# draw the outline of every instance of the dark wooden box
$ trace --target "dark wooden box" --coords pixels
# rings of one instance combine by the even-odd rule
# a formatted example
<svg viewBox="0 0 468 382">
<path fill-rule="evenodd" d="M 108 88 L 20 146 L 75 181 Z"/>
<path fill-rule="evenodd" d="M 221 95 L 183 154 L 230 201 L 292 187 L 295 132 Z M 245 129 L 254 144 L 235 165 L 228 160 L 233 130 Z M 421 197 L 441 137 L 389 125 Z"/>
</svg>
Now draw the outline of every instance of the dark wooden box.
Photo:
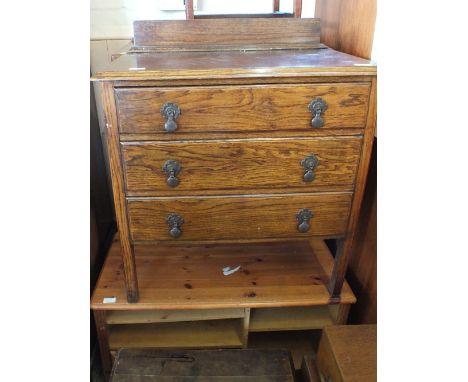
<svg viewBox="0 0 468 382">
<path fill-rule="evenodd" d="M 120 349 L 113 367 L 111 378 L 111 382 L 129 382 L 142 381 L 187 382 L 191 381 L 204 382 L 210 381 L 231 382 L 248 381 L 255 382 L 294 382 L 292 361 L 289 351 L 280 349 L 207 350 L 187 350 L 135 349 Z"/>
</svg>

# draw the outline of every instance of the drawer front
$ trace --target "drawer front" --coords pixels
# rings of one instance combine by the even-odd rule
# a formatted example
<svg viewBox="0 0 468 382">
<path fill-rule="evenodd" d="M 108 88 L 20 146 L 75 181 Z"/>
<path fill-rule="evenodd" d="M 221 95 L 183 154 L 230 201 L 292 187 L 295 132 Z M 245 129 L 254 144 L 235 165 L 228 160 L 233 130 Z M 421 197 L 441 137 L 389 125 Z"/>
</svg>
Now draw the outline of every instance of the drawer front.
<svg viewBox="0 0 468 382">
<path fill-rule="evenodd" d="M 322 191 L 339 186 L 343 189 L 352 190 L 361 146 L 361 137 L 326 138 L 283 140 L 187 142 L 171 143 L 126 143 L 122 145 L 127 193 L 131 196 L 151 195 L 151 191 L 160 195 L 172 195 L 192 191 L 219 193 L 273 192 L 288 189 L 288 193 L 294 188 L 301 192 Z"/>
<path fill-rule="evenodd" d="M 279 238 L 294 238 L 318 236 L 341 236 L 345 234 L 351 201 L 353 193 L 338 193 L 334 194 L 304 195 L 290 194 L 278 196 L 212 197 L 159 198 L 149 199 L 128 199 L 128 211 L 132 241 L 162 241 L 256 239 Z M 314 215 L 310 217 L 304 209 L 308 210 Z M 180 219 L 184 219 L 182 225 Z"/>
<path fill-rule="evenodd" d="M 119 88 L 115 90 L 118 110 L 119 128 L 122 133 L 166 133 L 165 124 L 172 118 L 163 116 L 161 109 L 166 103 L 176 104 L 181 114 L 176 113 L 172 119 L 170 130 L 176 136 L 177 132 L 184 133 L 254 131 L 311 131 L 312 127 L 312 119 L 317 128 L 325 129 L 332 128 L 364 128 L 366 124 L 370 86 L 366 83 L 343 83 L 345 84 L 278 85 L 189 87 L 181 88 Z M 314 103 L 312 108 L 311 103 L 320 99 L 325 103 L 321 110 L 317 109 L 320 105 L 320 101 Z M 170 113 L 171 108 L 166 108 L 166 113 Z"/>
</svg>

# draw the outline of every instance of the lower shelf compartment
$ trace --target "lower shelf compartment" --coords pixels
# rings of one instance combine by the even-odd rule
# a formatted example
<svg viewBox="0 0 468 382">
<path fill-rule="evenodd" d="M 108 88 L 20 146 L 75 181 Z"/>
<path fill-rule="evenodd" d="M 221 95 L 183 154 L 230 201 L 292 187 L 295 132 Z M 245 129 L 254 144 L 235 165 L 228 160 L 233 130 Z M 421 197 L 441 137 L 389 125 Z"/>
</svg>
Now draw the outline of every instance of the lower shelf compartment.
<svg viewBox="0 0 468 382">
<path fill-rule="evenodd" d="M 114 311 L 110 311 L 107 313 L 106 320 L 107 324 L 127 324 L 150 323 L 160 323 L 209 320 L 217 320 L 235 318 L 244 318 L 245 314 L 245 310 L 241 308 L 236 309 L 217 309 L 195 310 L 150 310 L 134 311 L 130 310 Z"/>
<path fill-rule="evenodd" d="M 257 309 L 251 309 L 249 332 L 259 332 L 282 331 L 298 330 L 321 329 L 326 326 L 335 324 L 332 315 L 328 306 L 314 306 L 310 307 L 271 308 Z"/>
<path fill-rule="evenodd" d="M 143 348 L 147 347 L 168 348 L 174 348 L 178 347 L 189 348 L 242 348 L 241 328 L 242 322 L 240 319 L 228 319 L 224 320 L 215 320 L 165 323 L 137 324 L 131 325 L 125 324 L 113 325 L 109 325 L 109 347 L 112 351 L 123 347 L 132 348 Z"/>
<path fill-rule="evenodd" d="M 267 349 L 265 348 L 284 349 L 288 349 L 291 353 L 295 369 L 300 369 L 302 361 L 304 355 L 308 355 L 315 359 L 321 334 L 321 330 L 309 330 L 307 331 L 268 332 L 261 332 L 249 334 L 249 342 L 248 347 L 253 349 L 258 348 Z"/>
</svg>

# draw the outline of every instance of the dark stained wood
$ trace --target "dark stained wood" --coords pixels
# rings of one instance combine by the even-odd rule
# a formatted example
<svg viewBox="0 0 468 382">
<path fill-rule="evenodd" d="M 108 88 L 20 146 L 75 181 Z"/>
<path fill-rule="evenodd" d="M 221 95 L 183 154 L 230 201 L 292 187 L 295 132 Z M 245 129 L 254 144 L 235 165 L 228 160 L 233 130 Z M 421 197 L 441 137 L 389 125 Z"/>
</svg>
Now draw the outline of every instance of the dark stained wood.
<svg viewBox="0 0 468 382">
<path fill-rule="evenodd" d="M 129 87 L 136 87 L 140 86 L 149 87 L 188 86 L 193 86 L 200 85 L 200 79 L 193 78 L 191 79 L 174 79 L 168 80 L 153 78 L 154 79 L 142 80 L 137 79 L 133 80 L 117 80 L 113 82 L 116 88 Z M 272 78 L 256 77 L 255 79 L 241 78 L 226 78 L 222 79 L 217 77 L 203 79 L 203 86 L 216 85 L 224 85 L 267 84 L 271 84 Z M 323 83 L 325 78 L 316 76 L 304 76 L 277 77 L 274 80 L 275 84 L 306 84 Z M 363 75 L 343 76 L 327 75 L 325 80 L 327 84 L 336 83 L 357 83 L 370 82 L 369 76 Z"/>
<path fill-rule="evenodd" d="M 114 94 L 112 84 L 108 83 L 102 85 L 103 100 L 106 123 L 108 152 L 109 158 L 110 173 L 112 181 L 112 185 L 118 228 L 121 235 L 122 256 L 124 263 L 124 271 L 126 283 L 128 300 L 135 303 L 138 299 L 138 285 L 132 244 L 130 242 L 130 236 L 126 212 L 126 204 L 124 190 L 124 183 L 120 155 L 118 129 L 116 116 Z"/>
<path fill-rule="evenodd" d="M 362 138 L 365 128 L 360 129 L 356 128 L 350 129 L 315 129 L 309 128 L 306 135 L 303 129 L 299 130 L 277 131 L 231 131 L 227 132 L 223 131 L 213 132 L 209 133 L 209 139 L 206 139 L 206 133 L 200 132 L 177 132 L 175 139 L 173 134 L 152 133 L 146 134 L 124 133 L 120 134 L 121 145 L 126 142 L 138 142 L 147 141 L 168 142 L 170 141 L 174 143 L 184 141 L 204 141 L 252 139 L 259 141 L 263 139 L 283 139 L 287 140 L 293 138 L 300 140 L 310 138 L 335 138 L 355 137 Z"/>
<path fill-rule="evenodd" d="M 93 211 L 97 230 L 97 248 L 96 259 L 92 263 L 92 282 L 93 286 L 101 267 L 108 248 L 109 241 L 115 231 L 115 222 L 111 192 L 110 182 L 107 173 L 108 162 L 104 151 L 103 142 L 103 138 L 100 131 L 94 89 L 90 83 L 90 182 L 90 192 L 91 196 L 90 201 L 91 207 Z"/>
<path fill-rule="evenodd" d="M 315 362 L 311 355 L 305 355 L 303 358 L 301 368 L 302 374 L 302 378 L 303 382 L 320 382 L 320 377 L 319 377 Z"/>
<path fill-rule="evenodd" d="M 193 0 L 185 0 L 185 6 L 186 18 L 187 20 L 194 19 L 194 13 Z"/>
<path fill-rule="evenodd" d="M 203 197 L 155 198 L 148 198 L 142 199 L 128 198 L 128 212 L 130 224 L 131 237 L 133 241 L 153 241 L 170 240 L 174 241 L 197 240 L 219 240 L 285 238 L 305 238 L 313 236 L 343 236 L 346 232 L 352 193 L 338 193 L 334 194 L 285 194 L 278 196 Z M 173 213 L 181 215 L 185 222 L 181 227 L 183 234 L 176 240 L 170 236 L 166 217 Z M 308 232 L 302 233 L 298 231 L 297 226 L 296 213 L 306 207 L 315 214 L 310 221 L 310 228 Z"/>
<path fill-rule="evenodd" d="M 335 260 L 335 264 L 329 286 L 330 294 L 334 297 L 338 297 L 345 278 L 345 274 L 353 246 L 361 206 L 364 193 L 374 137 L 376 118 L 376 92 L 377 83 L 375 78 L 373 78 L 370 99 L 369 109 L 366 128 L 363 142 L 362 151 L 351 210 L 347 228 L 348 235 L 340 244 Z"/>
<path fill-rule="evenodd" d="M 223 350 L 191 350 L 121 349 L 118 354 L 112 374 L 112 382 L 132 382 L 141 381 L 144 377 L 144 381 L 159 381 L 163 378 L 168 381 L 205 382 L 211 381 L 228 382 L 244 381 L 249 382 L 294 382 L 291 354 L 287 350 L 267 349 Z"/>
<path fill-rule="evenodd" d="M 348 325 L 346 326 L 332 326 L 326 327 L 323 331 L 318 350 L 316 364 L 320 375 L 324 377 L 324 380 L 330 379 L 337 382 L 377 382 L 377 329 L 376 325 Z"/>
<path fill-rule="evenodd" d="M 117 239 L 111 248 L 94 292 L 91 303 L 92 309 L 103 310 L 127 310 L 132 311 L 156 309 L 201 309 L 273 307 L 328 305 L 330 297 L 326 287 L 326 275 L 332 273 L 333 259 L 325 243 L 321 240 L 271 243 L 267 244 L 240 244 L 195 246 L 135 245 L 136 261 L 140 283 L 140 299 L 137 304 L 127 303 L 122 267 L 121 248 Z M 341 296 L 342 303 L 353 304 L 356 300 L 346 281 Z M 241 265 L 241 270 L 229 276 L 223 276 L 222 267 Z M 115 304 L 103 304 L 103 297 L 116 296 Z"/>
<path fill-rule="evenodd" d="M 377 4 L 377 0 L 316 0 L 315 5 L 315 16 L 321 19 L 321 42 L 332 48 L 360 57 L 367 58 L 371 57 L 373 37 L 374 33 L 376 16 Z"/>
<path fill-rule="evenodd" d="M 94 315 L 97 333 L 98 337 L 99 347 L 101 360 L 101 364 L 103 371 L 104 376 L 105 376 L 107 380 L 110 374 L 113 362 L 110 355 L 109 342 L 109 336 L 108 327 L 106 321 L 106 312 L 102 310 L 93 310 Z"/>
<path fill-rule="evenodd" d="M 178 129 L 170 135 L 176 137 L 179 132 L 185 132 L 274 131 L 303 130 L 305 134 L 312 129 L 311 122 L 313 116 L 308 107 L 309 103 L 320 96 L 329 106 L 323 115 L 324 125 L 321 129 L 336 128 L 363 128 L 366 123 L 370 87 L 368 83 L 350 84 L 285 85 L 260 85 L 221 87 L 153 88 L 120 88 L 115 90 L 118 104 L 119 130 L 123 133 L 158 133 L 167 134 L 164 128 L 165 119 L 160 112 L 161 107 L 168 102 L 176 103 L 182 113 L 177 119 Z"/>
<path fill-rule="evenodd" d="M 299 78 L 320 76 L 323 81 L 329 76 L 334 77 L 339 76 L 345 78 L 349 76 L 372 76 L 376 74 L 376 66 L 371 61 L 359 58 L 327 48 L 319 49 L 231 51 L 197 52 L 165 52 L 138 54 L 125 54 L 94 74 L 93 80 L 155 80 L 159 81 L 183 79 L 201 84 L 205 80 L 222 79 L 226 82 L 233 78 L 242 78 L 251 83 L 263 78 L 269 79 L 269 83 L 276 82 L 280 78 Z"/>
<path fill-rule="evenodd" d="M 293 13 L 295 18 L 301 18 L 302 12 L 302 0 L 294 0 L 294 4 Z"/>
<path fill-rule="evenodd" d="M 376 150 L 377 140 L 374 138 L 374 148 L 370 162 L 370 169 L 359 219 L 356 227 L 357 233 L 351 252 L 349 268 L 347 277 L 358 297 L 358 304 L 352 307 L 350 314 L 350 323 L 375 324 L 377 319 L 377 236 L 376 231 L 377 219 L 376 194 L 377 190 L 376 161 Z M 365 58 L 371 57 L 376 16 L 376 0 L 353 0 L 349 1 L 325 0 L 317 0 L 315 14 L 321 18 L 322 27 L 321 40 L 329 46 L 336 49 Z"/>
<path fill-rule="evenodd" d="M 187 142 L 173 143 L 126 143 L 121 146 L 124 165 L 127 195 L 132 196 L 144 196 L 181 195 L 199 192 L 221 194 L 233 194 L 270 192 L 289 192 L 293 191 L 306 192 L 330 190 L 352 191 L 361 147 L 361 137 L 348 138 L 296 139 L 287 142 L 287 149 L 284 139 L 272 140 Z M 167 160 L 176 160 L 182 168 L 177 177 L 180 183 L 175 187 L 169 187 L 167 183 L 168 175 L 161 169 Z M 320 161 L 314 172 L 316 178 L 310 182 L 304 182 L 305 169 L 301 166 L 301 161 L 312 154 Z"/>
<path fill-rule="evenodd" d="M 215 19 L 236 18 L 236 19 L 243 18 L 289 18 L 294 17 L 294 13 L 278 12 L 273 13 L 251 14 L 203 14 L 195 15 L 195 19 L 212 19 L 217 18 Z"/>
<path fill-rule="evenodd" d="M 153 45 L 140 46 L 112 62 L 109 68 L 98 73 L 94 79 L 107 81 L 105 100 L 110 125 L 113 129 L 113 177 L 117 177 L 114 187 L 124 246 L 125 269 L 131 273 L 132 243 L 147 242 L 166 242 L 166 254 L 174 251 L 172 244 L 225 241 L 249 244 L 252 240 L 280 242 L 282 238 L 299 240 L 303 237 L 334 237 L 342 240 L 332 273 L 321 277 L 322 285 L 328 285 L 330 295 L 326 303 L 343 303 L 341 291 L 358 221 L 375 125 L 376 64 L 317 45 L 311 50 L 310 43 L 316 36 L 306 25 L 318 27 L 316 20 L 306 22 L 296 19 L 246 19 L 239 22 L 242 26 L 254 25 L 239 34 L 237 28 L 227 28 L 236 24 L 236 19 L 214 20 L 189 20 L 176 32 L 177 22 L 167 22 L 161 30 L 159 22 L 142 22 L 140 32 L 147 32 L 141 40 Z M 132 197 L 125 193 L 120 148 L 132 140 L 141 146 L 141 140 L 152 139 L 151 145 L 169 145 L 184 144 L 185 151 L 192 150 L 197 142 L 228 144 L 228 139 L 243 141 L 253 139 L 260 142 L 266 138 L 283 142 L 285 150 L 296 141 L 339 136 L 347 137 L 354 136 L 362 141 L 354 188 L 345 193 L 336 185 L 318 193 L 307 193 L 295 188 L 271 194 L 272 186 L 255 188 L 239 194 L 217 195 L 223 189 L 196 190 L 153 197 Z M 170 134 L 161 132 L 164 120 L 159 113 L 162 103 L 171 101 L 179 103 L 183 113 L 177 122 L 181 128 Z M 309 127 L 311 116 L 307 108 L 312 96 L 324 98 L 330 107 L 324 112 L 325 127 L 316 132 Z M 165 217 L 174 211 L 185 217 L 182 240 L 169 237 Z M 316 215 L 311 222 L 311 230 L 302 236 L 296 229 L 295 212 L 304 207 L 313 209 Z M 128 213 L 131 220 L 133 241 L 129 238 Z M 134 272 L 126 283 L 136 280 Z M 353 130 L 357 134 L 348 134 L 345 130 Z"/>
<path fill-rule="evenodd" d="M 212 19 L 148 21 L 134 21 L 134 46 L 138 48 L 148 47 L 152 49 L 179 50 L 183 49 L 188 50 L 201 48 L 211 50 L 228 49 L 277 48 L 311 48 L 318 47 L 320 43 L 320 22 L 315 19 L 278 18 L 273 25 L 268 18 L 216 18 Z M 288 33 L 283 32 L 287 29 Z"/>
<path fill-rule="evenodd" d="M 336 310 L 335 323 L 338 324 L 344 325 L 348 322 L 348 317 L 351 306 L 350 304 L 339 304 L 338 306 L 334 305 L 335 308 L 336 306 Z"/>
<path fill-rule="evenodd" d="M 377 138 L 374 142 L 368 177 L 358 224 L 356 230 L 356 236 L 350 257 L 349 268 L 347 274 L 347 278 L 352 286 L 353 290 L 358 296 L 358 303 L 352 307 L 350 314 L 350 323 L 359 324 L 377 324 L 377 194 Z"/>
<path fill-rule="evenodd" d="M 273 12 L 279 12 L 280 8 L 280 0 L 273 0 Z"/>
</svg>

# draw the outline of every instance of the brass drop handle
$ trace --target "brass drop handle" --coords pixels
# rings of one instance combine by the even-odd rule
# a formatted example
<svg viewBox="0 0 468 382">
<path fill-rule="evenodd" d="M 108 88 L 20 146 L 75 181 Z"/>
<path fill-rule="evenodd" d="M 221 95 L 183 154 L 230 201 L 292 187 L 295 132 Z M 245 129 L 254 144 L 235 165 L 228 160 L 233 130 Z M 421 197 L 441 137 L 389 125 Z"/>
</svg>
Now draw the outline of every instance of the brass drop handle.
<svg viewBox="0 0 468 382">
<path fill-rule="evenodd" d="M 163 105 L 160 110 L 161 115 L 166 118 L 166 121 L 164 125 L 164 129 L 168 132 L 173 132 L 178 128 L 177 124 L 175 120 L 178 118 L 181 113 L 181 111 L 179 107 L 174 103 L 168 102 Z"/>
<path fill-rule="evenodd" d="M 317 128 L 321 128 L 324 124 L 324 120 L 322 116 L 324 112 L 328 109 L 328 105 L 327 104 L 322 98 L 318 97 L 311 101 L 308 107 L 314 117 L 311 122 L 312 127 Z"/>
<path fill-rule="evenodd" d="M 168 175 L 167 181 L 167 185 L 170 187 L 176 187 L 179 183 L 179 179 L 176 177 L 180 172 L 182 168 L 180 164 L 177 161 L 173 160 L 169 160 L 164 163 L 162 170 Z"/>
<path fill-rule="evenodd" d="M 298 231 L 302 233 L 303 233 L 307 232 L 310 228 L 310 220 L 313 216 L 313 213 L 308 209 L 302 209 L 296 214 L 296 218 L 299 223 L 297 227 Z"/>
<path fill-rule="evenodd" d="M 166 221 L 170 228 L 169 233 L 173 238 L 177 238 L 181 236 L 182 232 L 180 226 L 184 223 L 184 219 L 179 215 L 174 213 L 167 216 Z"/>
<path fill-rule="evenodd" d="M 310 182 L 314 180 L 315 178 L 315 174 L 314 170 L 316 169 L 319 164 L 319 160 L 313 153 L 305 158 L 301 161 L 301 166 L 304 168 L 305 172 L 303 176 L 304 181 L 306 182 Z"/>
</svg>

